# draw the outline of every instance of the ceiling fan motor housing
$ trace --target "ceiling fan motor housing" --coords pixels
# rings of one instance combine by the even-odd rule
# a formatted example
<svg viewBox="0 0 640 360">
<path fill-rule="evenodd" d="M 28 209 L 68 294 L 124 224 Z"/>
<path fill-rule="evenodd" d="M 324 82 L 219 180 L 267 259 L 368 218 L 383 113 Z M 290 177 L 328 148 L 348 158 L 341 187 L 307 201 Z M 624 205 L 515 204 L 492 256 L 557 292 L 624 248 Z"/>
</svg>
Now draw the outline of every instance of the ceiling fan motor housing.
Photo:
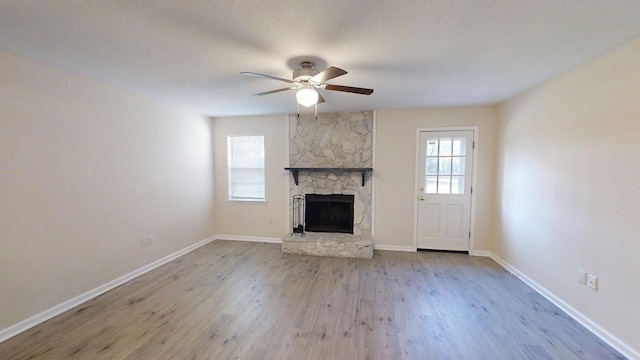
<svg viewBox="0 0 640 360">
<path fill-rule="evenodd" d="M 314 64 L 306 61 L 301 63 L 299 68 L 293 71 L 293 81 L 307 81 L 314 76 L 320 72 L 314 68 Z"/>
</svg>

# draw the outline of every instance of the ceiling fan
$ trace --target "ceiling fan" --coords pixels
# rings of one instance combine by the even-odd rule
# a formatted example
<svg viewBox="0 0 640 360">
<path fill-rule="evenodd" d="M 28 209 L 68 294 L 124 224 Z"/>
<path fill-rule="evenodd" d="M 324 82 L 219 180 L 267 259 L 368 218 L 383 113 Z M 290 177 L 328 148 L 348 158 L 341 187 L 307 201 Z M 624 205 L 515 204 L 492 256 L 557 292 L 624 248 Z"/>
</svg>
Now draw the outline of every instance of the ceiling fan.
<svg viewBox="0 0 640 360">
<path fill-rule="evenodd" d="M 369 95 L 373 93 L 374 89 L 361 88 L 348 86 L 327 84 L 325 82 L 348 73 L 345 70 L 331 66 L 321 71 L 314 68 L 314 63 L 307 61 L 300 62 L 299 68 L 293 71 L 293 80 L 268 75 L 251 72 L 242 72 L 241 74 L 245 75 L 265 78 L 282 81 L 291 84 L 291 86 L 279 89 L 253 94 L 256 96 L 262 96 L 289 90 L 297 90 L 296 97 L 298 104 L 308 107 L 320 103 L 325 102 L 324 98 L 320 95 L 317 89 L 322 89 L 332 91 L 339 91 L 365 95 Z"/>
</svg>

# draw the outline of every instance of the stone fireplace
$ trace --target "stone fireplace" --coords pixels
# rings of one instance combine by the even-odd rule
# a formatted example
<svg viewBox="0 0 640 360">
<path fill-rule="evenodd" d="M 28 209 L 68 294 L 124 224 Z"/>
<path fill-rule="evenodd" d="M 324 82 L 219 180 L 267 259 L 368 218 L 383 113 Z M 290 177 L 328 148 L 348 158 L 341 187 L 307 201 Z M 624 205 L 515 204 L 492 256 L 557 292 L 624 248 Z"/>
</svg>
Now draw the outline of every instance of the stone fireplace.
<svg viewBox="0 0 640 360">
<path fill-rule="evenodd" d="M 329 256 L 342 256 L 371 258 L 373 254 L 373 241 L 371 237 L 372 188 L 371 179 L 373 144 L 373 111 L 319 114 L 317 119 L 312 115 L 289 115 L 289 168 L 302 169 L 290 175 L 290 202 L 296 194 L 305 196 L 305 213 L 313 215 L 315 202 L 320 202 L 331 197 L 352 199 L 352 214 L 342 205 L 336 204 L 324 209 L 319 215 L 322 221 L 340 218 L 342 228 L 350 227 L 348 231 L 318 225 L 305 219 L 307 228 L 303 234 L 288 234 L 283 237 L 283 251 L 287 252 Z M 350 223 L 344 224 L 346 215 Z"/>
</svg>

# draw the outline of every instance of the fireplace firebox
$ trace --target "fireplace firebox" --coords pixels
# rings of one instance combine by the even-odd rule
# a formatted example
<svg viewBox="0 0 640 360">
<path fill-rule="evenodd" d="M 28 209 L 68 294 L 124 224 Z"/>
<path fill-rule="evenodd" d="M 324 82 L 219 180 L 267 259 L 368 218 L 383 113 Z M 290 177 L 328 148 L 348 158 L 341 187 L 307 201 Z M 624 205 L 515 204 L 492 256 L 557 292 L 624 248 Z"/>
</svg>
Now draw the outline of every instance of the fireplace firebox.
<svg viewBox="0 0 640 360">
<path fill-rule="evenodd" d="M 307 194 L 305 197 L 305 231 L 312 232 L 324 232 L 347 233 L 353 234 L 354 210 L 354 195 L 345 195 L 335 194 L 329 195 Z"/>
</svg>

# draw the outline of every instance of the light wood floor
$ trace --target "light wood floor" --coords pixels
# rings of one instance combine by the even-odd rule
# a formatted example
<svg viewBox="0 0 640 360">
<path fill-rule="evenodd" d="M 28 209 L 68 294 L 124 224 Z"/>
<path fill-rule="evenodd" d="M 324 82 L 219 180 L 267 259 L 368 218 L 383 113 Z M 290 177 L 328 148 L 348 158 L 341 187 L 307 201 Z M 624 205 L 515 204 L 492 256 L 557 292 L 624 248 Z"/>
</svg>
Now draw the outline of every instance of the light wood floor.
<svg viewBox="0 0 640 360">
<path fill-rule="evenodd" d="M 457 254 L 434 252 L 412 253 L 377 251 L 372 260 L 315 257 L 281 253 L 279 244 L 215 241 L 51 320 L 0 344 L 0 359 L 564 359 L 618 359 L 623 357 L 490 259 Z"/>
</svg>

